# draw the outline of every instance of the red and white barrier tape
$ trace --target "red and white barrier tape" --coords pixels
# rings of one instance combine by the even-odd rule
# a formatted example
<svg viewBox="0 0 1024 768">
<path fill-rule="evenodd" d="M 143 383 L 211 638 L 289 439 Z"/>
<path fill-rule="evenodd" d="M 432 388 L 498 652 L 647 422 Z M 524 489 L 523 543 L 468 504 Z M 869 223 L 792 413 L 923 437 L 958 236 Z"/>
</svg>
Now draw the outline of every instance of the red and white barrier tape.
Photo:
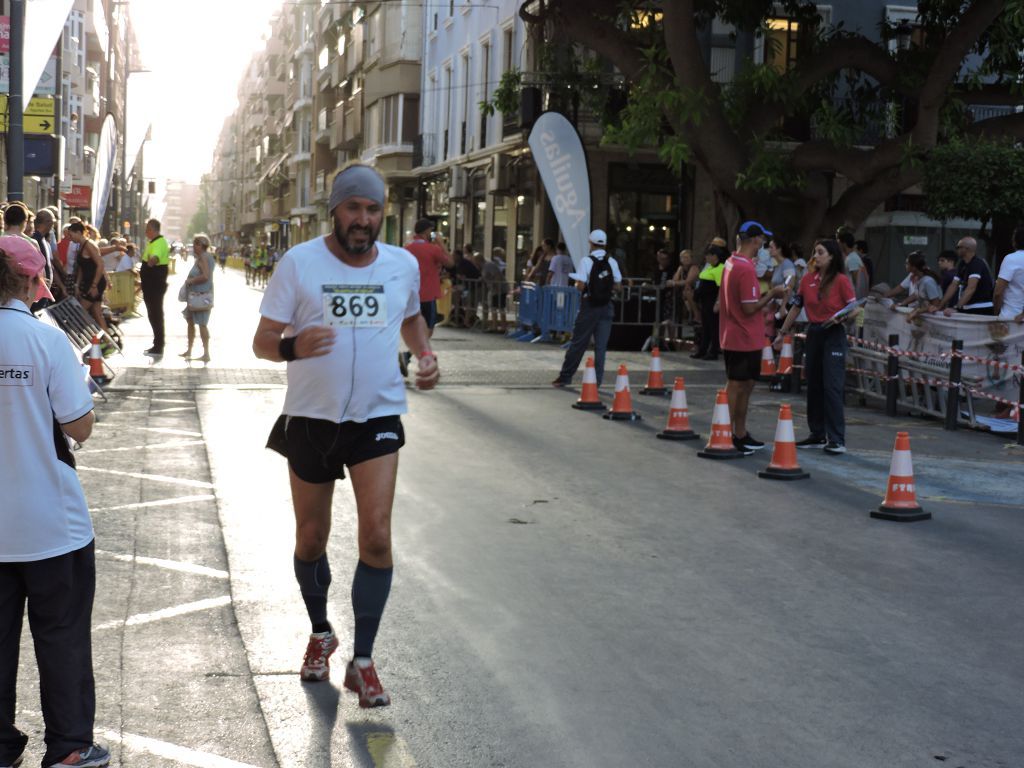
<svg viewBox="0 0 1024 768">
<path fill-rule="evenodd" d="M 1015 373 L 1024 372 L 1024 366 L 1003 361 L 975 356 L 957 350 L 950 353 L 944 353 L 942 357 L 957 357 L 984 365 L 988 368 L 998 368 Z"/>
</svg>

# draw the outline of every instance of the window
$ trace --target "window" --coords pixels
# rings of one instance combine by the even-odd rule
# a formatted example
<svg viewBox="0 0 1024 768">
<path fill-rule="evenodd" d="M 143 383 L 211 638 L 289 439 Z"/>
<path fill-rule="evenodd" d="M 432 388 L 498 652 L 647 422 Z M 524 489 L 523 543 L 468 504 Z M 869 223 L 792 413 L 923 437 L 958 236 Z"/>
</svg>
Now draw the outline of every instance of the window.
<svg viewBox="0 0 1024 768">
<path fill-rule="evenodd" d="M 503 30 L 503 72 L 511 72 L 514 68 L 514 53 L 513 49 L 514 43 L 514 32 L 512 26 Z"/>
<path fill-rule="evenodd" d="M 376 55 L 380 52 L 381 40 L 381 20 L 382 16 L 379 11 L 376 11 L 367 17 L 366 48 L 368 57 L 372 57 Z"/>
<path fill-rule="evenodd" d="M 398 144 L 401 140 L 400 131 L 401 127 L 402 95 L 391 95 L 384 97 L 381 101 L 381 144 L 388 145 Z"/>
<path fill-rule="evenodd" d="M 787 18 L 768 18 L 766 24 L 766 34 L 764 63 L 781 74 L 794 68 L 797 60 L 800 25 L 795 19 Z"/>
<path fill-rule="evenodd" d="M 347 40 L 347 36 L 344 34 L 340 34 L 337 43 L 337 52 L 339 56 L 344 56 L 346 48 Z"/>
<path fill-rule="evenodd" d="M 328 47 L 324 46 L 319 53 L 318 58 L 318 69 L 322 71 L 327 69 L 329 62 L 329 51 Z"/>
</svg>

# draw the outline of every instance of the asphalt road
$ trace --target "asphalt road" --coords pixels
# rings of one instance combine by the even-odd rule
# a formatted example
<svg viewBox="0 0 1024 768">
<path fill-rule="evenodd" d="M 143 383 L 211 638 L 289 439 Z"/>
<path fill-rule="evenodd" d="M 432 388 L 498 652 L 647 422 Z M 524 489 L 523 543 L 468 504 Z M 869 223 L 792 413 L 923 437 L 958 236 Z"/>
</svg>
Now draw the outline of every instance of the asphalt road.
<svg viewBox="0 0 1024 768">
<path fill-rule="evenodd" d="M 395 510 L 396 579 L 377 645 L 378 669 L 395 702 L 386 709 L 363 712 L 339 683 L 301 684 L 297 675 L 308 627 L 291 568 L 293 533 L 285 463 L 262 446 L 283 399 L 279 369 L 253 361 L 248 350 L 260 294 L 231 273 L 218 277 L 212 364 L 205 366 L 169 358 L 151 365 L 129 352 L 94 437 L 78 455 L 96 524 L 101 588 L 94 617 L 99 695 L 98 736 L 115 747 L 116 765 L 230 768 L 300 766 L 523 768 L 644 766 L 730 768 L 1024 766 L 1024 664 L 1020 652 L 1024 589 L 1024 455 L 991 435 L 943 432 L 935 423 L 851 407 L 848 456 L 800 455 L 811 480 L 779 484 L 756 478 L 768 455 L 730 462 L 697 459 L 698 444 L 655 441 L 667 412 L 667 401 L 633 397 L 645 421 L 615 424 L 569 408 L 575 394 L 549 389 L 561 353 L 473 333 L 441 330 L 436 341 L 447 382 L 435 393 L 411 392 Z M 868 518 L 884 491 L 893 432 L 911 427 L 920 500 L 935 518 L 904 526 Z M 330 610 L 343 641 L 335 666 L 340 667 L 351 632 L 349 584 L 355 561 L 355 513 L 349 486 L 340 484 L 335 500 Z M 687 375 L 694 428 L 706 434 L 720 367 L 666 355 L 666 369 Z M 770 438 L 780 397 L 758 387 L 751 429 Z M 28 636 L 22 660 L 22 719 L 39 729 Z M 125 324 L 135 350 L 148 346 L 144 319 Z M 614 355 L 632 366 L 634 385 L 642 384 L 643 355 Z M 173 288 L 168 295 L 168 328 L 174 323 Z"/>
</svg>

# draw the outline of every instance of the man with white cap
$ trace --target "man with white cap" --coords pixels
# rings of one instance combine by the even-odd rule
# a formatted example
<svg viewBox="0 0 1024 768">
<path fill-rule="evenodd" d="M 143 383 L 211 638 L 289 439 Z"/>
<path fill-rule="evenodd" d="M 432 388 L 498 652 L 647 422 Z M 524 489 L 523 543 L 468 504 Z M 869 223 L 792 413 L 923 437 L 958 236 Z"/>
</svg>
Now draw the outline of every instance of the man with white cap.
<svg viewBox="0 0 1024 768">
<path fill-rule="evenodd" d="M 29 305 L 51 296 L 44 279 L 44 257 L 34 243 L 18 236 L 0 236 L 0 443 L 0 483 L 4 496 L 0 508 L 0 766 L 20 766 L 29 737 L 15 726 L 17 679 L 25 605 L 35 650 L 46 749 L 42 766 L 68 765 L 92 768 L 109 765 L 108 751 L 94 743 L 95 693 L 91 648 L 91 621 L 96 582 L 94 530 L 67 438 L 83 443 L 91 434 L 94 421 L 93 405 L 80 361 L 62 331 L 32 316 Z"/>
<path fill-rule="evenodd" d="M 419 268 L 415 257 L 404 249 L 376 242 L 381 227 L 386 196 L 384 180 L 372 167 L 357 164 L 344 168 L 335 177 L 329 202 L 334 232 L 293 247 L 283 256 L 266 289 L 253 346 L 257 357 L 288 363 L 288 385 L 283 412 L 272 430 L 267 446 L 287 457 L 297 531 L 293 566 L 312 627 L 300 675 L 303 682 L 329 679 L 329 659 L 339 642 L 327 617 L 327 598 L 331 577 L 326 551 L 330 529 L 334 484 L 349 470 L 356 502 L 359 557 L 351 592 L 355 623 L 354 653 L 346 669 L 344 686 L 359 694 L 360 707 L 384 706 L 391 702 L 375 671 L 371 653 L 392 581 L 391 518 L 400 448 L 405 443 L 400 414 L 407 412 L 404 382 L 397 363 L 399 336 L 418 357 L 417 388 L 432 389 L 440 376 L 419 301 Z"/>
<path fill-rule="evenodd" d="M 622 278 L 617 261 L 606 253 L 607 237 L 603 230 L 595 229 L 589 235 L 590 253 L 581 260 L 578 271 L 570 276 L 575 282 L 575 286 L 583 295 L 574 326 L 569 348 L 566 352 L 559 376 L 551 383 L 556 387 L 563 387 L 570 383 L 593 337 L 595 350 L 595 371 L 598 383 L 602 381 L 606 351 L 614 317 L 614 308 L 611 301 L 613 292 L 621 286 Z"/>
</svg>

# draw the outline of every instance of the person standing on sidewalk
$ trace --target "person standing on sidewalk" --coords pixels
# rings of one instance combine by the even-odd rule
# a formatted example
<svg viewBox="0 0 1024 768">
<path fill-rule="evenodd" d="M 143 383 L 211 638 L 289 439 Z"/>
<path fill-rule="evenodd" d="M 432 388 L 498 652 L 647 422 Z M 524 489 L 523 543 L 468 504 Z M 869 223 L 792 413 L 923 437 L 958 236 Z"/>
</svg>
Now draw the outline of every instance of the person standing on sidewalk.
<svg viewBox="0 0 1024 768">
<path fill-rule="evenodd" d="M 845 422 L 843 396 L 846 372 L 847 337 L 843 321 L 835 322 L 835 315 L 856 300 L 854 288 L 845 271 L 845 260 L 838 241 L 829 239 L 816 241 L 813 254 L 817 269 L 803 277 L 788 314 L 774 342 L 774 346 L 781 347 L 783 337 L 789 333 L 802 308 L 806 310 L 808 321 L 805 355 L 807 386 L 807 418 L 810 435 L 796 444 L 800 448 L 822 447 L 828 454 L 837 455 L 845 453 Z"/>
<path fill-rule="evenodd" d="M 595 229 L 589 235 L 590 253 L 581 260 L 578 272 L 572 275 L 577 289 L 583 294 L 574 326 L 569 348 L 566 352 L 561 371 L 551 385 L 560 388 L 570 383 L 593 337 L 595 347 L 595 372 L 599 386 L 603 378 L 605 356 L 614 318 L 614 307 L 611 300 L 614 292 L 621 286 L 622 276 L 617 261 L 606 253 L 607 237 L 603 230 Z"/>
<path fill-rule="evenodd" d="M 13 236 L 0 239 L 0 413 L 4 414 L 0 437 L 0 484 L 5 498 L 0 506 L 0 766 L 20 766 L 28 737 L 15 727 L 17 678 L 23 618 L 26 604 L 39 674 L 46 752 L 41 765 L 92 767 L 109 765 L 109 752 L 93 743 L 95 692 L 91 648 L 91 617 L 95 586 L 94 530 L 67 438 L 83 443 L 91 434 L 94 421 L 92 398 L 85 384 L 80 363 L 63 332 L 34 318 L 28 306 L 51 295 L 45 283 L 43 257 L 34 244 Z"/>
<path fill-rule="evenodd" d="M 727 375 L 727 395 L 733 430 L 733 442 L 736 449 L 747 455 L 764 447 L 764 443 L 755 439 L 748 431 L 746 421 L 750 397 L 760 370 L 762 352 L 766 339 L 762 310 L 771 300 L 785 296 L 785 288 L 781 286 L 772 287 L 762 297 L 754 263 L 760 249 L 772 234 L 756 221 L 747 221 L 740 226 L 738 234 L 738 250 L 726 261 L 719 297 L 720 344 L 723 354 Z"/>
<path fill-rule="evenodd" d="M 420 283 L 419 291 L 421 311 L 428 329 L 428 335 L 432 336 L 433 330 L 437 323 L 437 300 L 441 295 L 441 272 L 444 267 L 454 267 L 454 258 L 446 249 L 444 239 L 440 233 L 434 231 L 434 223 L 429 219 L 418 220 L 414 226 L 414 239 L 405 247 L 416 259 L 419 265 Z"/>
<path fill-rule="evenodd" d="M 144 302 L 146 306 L 148 318 L 153 332 L 153 345 L 144 352 L 149 355 L 158 356 L 163 354 L 165 342 L 164 315 L 163 301 L 166 293 L 170 256 L 170 249 L 166 239 L 160 234 L 161 224 L 157 219 L 151 219 L 146 223 L 145 234 L 148 242 L 142 256 L 140 276 Z"/>
<path fill-rule="evenodd" d="M 391 702 L 376 673 L 371 653 L 392 582 L 391 521 L 400 449 L 405 441 L 400 415 L 407 411 L 404 383 L 396 363 L 399 337 L 418 355 L 417 388 L 433 389 L 440 376 L 420 307 L 418 264 L 407 250 L 377 242 L 386 198 L 384 179 L 372 167 L 355 164 L 336 174 L 328 204 L 333 223 L 333 233 L 295 246 L 286 253 L 270 281 L 261 305 L 261 317 L 252 345 L 258 358 L 288 363 L 288 383 L 283 412 L 272 430 L 267 446 L 287 457 L 297 531 L 293 565 L 312 628 L 299 677 L 307 682 L 329 680 L 329 659 L 340 643 L 326 615 L 331 574 L 326 551 L 330 531 L 334 484 L 349 470 L 356 502 L 359 558 L 350 592 L 355 620 L 354 653 L 346 669 L 344 686 L 358 694 L 361 707 L 386 706 Z"/>
</svg>

